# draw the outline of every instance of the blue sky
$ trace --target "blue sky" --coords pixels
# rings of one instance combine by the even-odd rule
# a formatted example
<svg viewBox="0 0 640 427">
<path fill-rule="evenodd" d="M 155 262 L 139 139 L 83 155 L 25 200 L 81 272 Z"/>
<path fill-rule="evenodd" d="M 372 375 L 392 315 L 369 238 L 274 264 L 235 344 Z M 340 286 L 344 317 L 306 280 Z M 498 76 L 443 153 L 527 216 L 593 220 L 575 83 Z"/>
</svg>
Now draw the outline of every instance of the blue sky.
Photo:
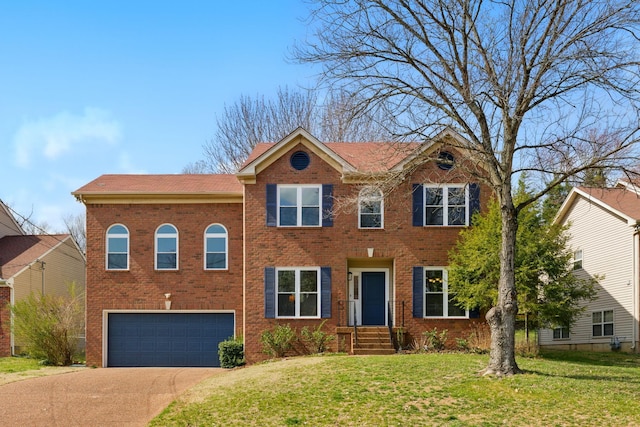
<svg viewBox="0 0 640 427">
<path fill-rule="evenodd" d="M 104 173 L 179 173 L 184 166 L 203 157 L 202 145 L 215 135 L 215 116 L 244 95 L 273 95 L 279 86 L 294 87 L 312 82 L 313 72 L 308 66 L 291 63 L 286 59 L 291 46 L 307 37 L 308 30 L 302 19 L 307 16 L 308 5 L 302 0 L 190 1 L 24 1 L 1 2 L 0 14 L 0 198 L 20 214 L 29 215 L 38 223 L 47 222 L 54 231 L 63 231 L 63 215 L 81 213 L 84 208 L 69 193 Z"/>
</svg>

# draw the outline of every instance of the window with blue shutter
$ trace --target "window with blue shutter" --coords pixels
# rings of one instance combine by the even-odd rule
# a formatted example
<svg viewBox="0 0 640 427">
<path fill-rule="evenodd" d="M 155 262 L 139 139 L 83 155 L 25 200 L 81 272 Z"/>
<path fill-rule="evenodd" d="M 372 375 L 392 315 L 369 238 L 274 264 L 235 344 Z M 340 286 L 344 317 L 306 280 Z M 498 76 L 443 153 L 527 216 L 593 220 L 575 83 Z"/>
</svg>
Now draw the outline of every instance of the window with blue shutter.
<svg viewBox="0 0 640 427">
<path fill-rule="evenodd" d="M 424 212 L 424 192 L 422 184 L 413 184 L 412 189 L 413 200 L 412 207 L 413 222 L 413 226 L 424 226 L 423 210 Z"/>
<path fill-rule="evenodd" d="M 278 210 L 277 201 L 277 184 L 266 184 L 266 225 L 274 227 L 277 226 L 277 208 Z"/>
<path fill-rule="evenodd" d="M 275 318 L 275 267 L 265 267 L 264 272 L 264 302 L 265 318 Z"/>
<path fill-rule="evenodd" d="M 478 183 L 471 183 L 469 186 L 469 215 L 470 217 L 469 224 L 471 224 L 471 220 L 474 214 L 480 211 L 480 187 Z"/>
<path fill-rule="evenodd" d="M 420 318 L 424 317 L 423 313 L 424 313 L 424 268 L 420 266 L 415 266 L 417 267 L 413 267 L 413 318 Z"/>
<path fill-rule="evenodd" d="M 321 318 L 331 318 L 331 267 L 322 267 L 321 270 Z"/>
<path fill-rule="evenodd" d="M 333 184 L 323 184 L 322 187 L 322 227 L 329 227 L 333 226 Z"/>
</svg>

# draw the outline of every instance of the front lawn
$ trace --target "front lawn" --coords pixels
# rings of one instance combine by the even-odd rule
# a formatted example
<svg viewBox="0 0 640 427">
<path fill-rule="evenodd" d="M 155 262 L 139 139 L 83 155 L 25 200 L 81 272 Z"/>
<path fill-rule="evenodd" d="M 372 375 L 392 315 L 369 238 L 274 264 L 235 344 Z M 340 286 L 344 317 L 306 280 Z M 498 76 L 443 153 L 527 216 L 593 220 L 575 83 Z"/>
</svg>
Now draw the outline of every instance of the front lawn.
<svg viewBox="0 0 640 427">
<path fill-rule="evenodd" d="M 608 353 L 554 353 L 535 359 L 522 358 L 517 361 L 526 374 L 502 379 L 477 376 L 477 372 L 486 366 L 487 356 L 464 354 L 426 354 L 360 357 L 350 356 L 296 358 L 260 364 L 215 375 L 188 392 L 151 422 L 150 426 L 201 426 L 234 425 L 282 426 L 291 425 L 373 426 L 406 425 L 485 426 L 507 425 L 512 426 L 602 426 L 639 425 L 640 418 L 640 359 L 638 355 Z"/>
<path fill-rule="evenodd" d="M 39 360 L 29 358 L 25 357 L 2 357 L 0 360 L 0 374 L 15 373 L 39 369 L 43 367 Z"/>
</svg>

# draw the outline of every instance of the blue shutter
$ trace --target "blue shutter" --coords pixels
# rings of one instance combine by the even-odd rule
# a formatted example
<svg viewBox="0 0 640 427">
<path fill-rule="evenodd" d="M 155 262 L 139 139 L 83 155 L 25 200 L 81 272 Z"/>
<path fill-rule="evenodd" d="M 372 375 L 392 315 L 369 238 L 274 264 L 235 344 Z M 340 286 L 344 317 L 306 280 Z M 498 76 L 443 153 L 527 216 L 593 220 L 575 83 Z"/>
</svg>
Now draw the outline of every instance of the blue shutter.
<svg viewBox="0 0 640 427">
<path fill-rule="evenodd" d="M 424 224 L 423 214 L 424 210 L 424 195 L 423 186 L 420 184 L 413 184 L 413 191 L 412 189 L 413 197 L 413 203 L 412 207 L 413 219 L 413 226 L 423 226 Z"/>
<path fill-rule="evenodd" d="M 321 267 L 321 318 L 331 318 L 331 267 Z"/>
<path fill-rule="evenodd" d="M 480 211 L 480 188 L 479 184 L 475 183 L 471 183 L 469 186 L 469 224 L 471 224 L 471 220 L 474 214 Z"/>
<path fill-rule="evenodd" d="M 277 226 L 277 184 L 266 184 L 266 226 Z"/>
<path fill-rule="evenodd" d="M 322 184 L 322 227 L 333 227 L 333 184 Z"/>
<path fill-rule="evenodd" d="M 275 318 L 275 301 L 276 297 L 275 282 L 275 267 L 265 267 L 264 272 L 264 302 L 265 318 Z"/>
<path fill-rule="evenodd" d="M 413 318 L 420 318 L 424 317 L 423 313 L 424 301 L 424 287 L 423 283 L 424 279 L 424 268 L 420 266 L 415 266 L 417 267 L 413 267 Z"/>
</svg>

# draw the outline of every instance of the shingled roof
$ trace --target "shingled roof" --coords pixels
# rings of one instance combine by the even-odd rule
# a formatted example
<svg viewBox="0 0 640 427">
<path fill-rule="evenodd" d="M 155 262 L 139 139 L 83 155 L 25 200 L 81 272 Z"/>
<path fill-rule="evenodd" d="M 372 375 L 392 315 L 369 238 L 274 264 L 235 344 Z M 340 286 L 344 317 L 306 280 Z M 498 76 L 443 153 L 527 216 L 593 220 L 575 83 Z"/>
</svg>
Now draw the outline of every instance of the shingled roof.
<svg viewBox="0 0 640 427">
<path fill-rule="evenodd" d="M 70 234 L 57 234 L 55 235 L 35 235 L 13 236 L 6 236 L 0 239 L 0 278 L 4 279 L 8 279 L 14 276 L 39 258 L 43 257 L 48 252 L 65 241 L 70 238 Z"/>
</svg>

